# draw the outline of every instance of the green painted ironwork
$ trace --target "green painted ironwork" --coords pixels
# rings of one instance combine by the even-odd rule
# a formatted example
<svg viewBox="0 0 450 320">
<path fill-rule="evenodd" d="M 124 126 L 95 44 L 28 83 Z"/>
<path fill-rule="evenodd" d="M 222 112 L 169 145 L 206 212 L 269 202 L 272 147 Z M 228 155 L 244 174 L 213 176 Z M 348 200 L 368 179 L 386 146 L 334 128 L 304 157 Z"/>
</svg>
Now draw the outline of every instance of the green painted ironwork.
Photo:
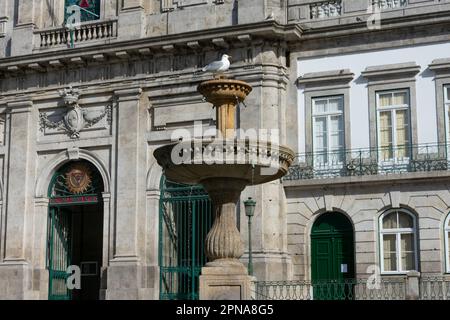
<svg viewBox="0 0 450 320">
<path fill-rule="evenodd" d="M 349 279 L 334 281 L 256 281 L 255 288 L 253 295 L 254 300 L 406 300 L 406 277 L 398 277 L 396 278 L 387 278 L 379 279 L 377 285 L 374 285 L 373 280 L 369 278 Z"/>
<path fill-rule="evenodd" d="M 313 152 L 298 154 L 293 165 L 289 168 L 289 172 L 283 179 L 288 181 L 353 176 L 400 174 L 412 172 L 445 171 L 450 169 L 450 144 L 420 144 L 418 145 L 406 145 L 394 147 L 390 147 L 363 149 L 345 149 L 329 152 Z"/>
<path fill-rule="evenodd" d="M 182 185 L 166 181 L 164 177 L 161 183 L 161 192 L 159 216 L 159 253 L 160 275 L 160 300 L 198 300 L 199 278 L 201 269 L 207 261 L 204 248 L 205 239 L 212 225 L 212 206 L 208 195 L 203 187 Z"/>
<path fill-rule="evenodd" d="M 64 212 L 64 208 L 52 207 L 48 210 L 50 211 L 49 236 L 49 259 L 48 263 L 49 273 L 49 300 L 71 300 L 72 296 L 71 292 L 67 287 L 66 283 L 69 276 L 66 271 L 71 263 L 70 259 L 71 255 L 71 215 Z"/>
<path fill-rule="evenodd" d="M 72 300 L 72 292 L 68 290 L 66 284 L 68 276 L 67 269 L 71 264 L 72 240 L 72 212 L 65 207 L 77 205 L 92 204 L 101 202 L 101 193 L 103 190 L 103 182 L 101 177 L 96 168 L 86 161 L 80 161 L 87 165 L 90 169 L 91 175 L 91 182 L 84 194 L 73 194 L 67 188 L 65 182 L 67 172 L 75 162 L 71 162 L 61 167 L 54 175 L 49 186 L 48 193 L 50 201 L 48 218 L 47 241 L 47 267 L 49 271 L 49 292 L 48 296 L 49 300 Z"/>
<path fill-rule="evenodd" d="M 435 276 L 433 277 L 422 277 L 420 280 L 420 300 L 450 300 L 450 277 Z"/>
</svg>

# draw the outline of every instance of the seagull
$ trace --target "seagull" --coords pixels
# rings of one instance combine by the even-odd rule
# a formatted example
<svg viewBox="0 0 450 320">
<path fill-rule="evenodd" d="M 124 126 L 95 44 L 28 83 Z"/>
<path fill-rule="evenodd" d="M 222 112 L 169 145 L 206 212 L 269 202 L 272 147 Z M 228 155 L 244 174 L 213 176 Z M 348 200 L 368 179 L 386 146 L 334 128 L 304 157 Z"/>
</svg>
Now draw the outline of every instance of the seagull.
<svg viewBox="0 0 450 320">
<path fill-rule="evenodd" d="M 229 70 L 231 64 L 230 63 L 229 58 L 231 58 L 232 57 L 226 54 L 223 54 L 221 60 L 219 61 L 215 61 L 209 64 L 202 69 L 203 72 L 222 73 L 223 73 L 228 70 Z"/>
</svg>

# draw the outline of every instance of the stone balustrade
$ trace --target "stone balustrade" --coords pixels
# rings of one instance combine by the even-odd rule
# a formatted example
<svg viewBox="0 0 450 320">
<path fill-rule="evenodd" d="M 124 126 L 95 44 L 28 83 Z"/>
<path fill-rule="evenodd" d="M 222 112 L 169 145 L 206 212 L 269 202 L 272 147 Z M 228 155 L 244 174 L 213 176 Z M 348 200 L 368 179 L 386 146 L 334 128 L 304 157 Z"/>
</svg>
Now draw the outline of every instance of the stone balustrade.
<svg viewBox="0 0 450 320">
<path fill-rule="evenodd" d="M 107 40 L 117 37 L 117 20 L 110 20 L 108 21 L 98 21 L 82 24 L 71 32 L 68 28 L 54 28 L 43 30 L 39 30 L 35 31 L 35 35 L 38 39 L 35 42 L 39 48 L 49 48 L 64 45 L 69 45 L 72 43 L 77 44 L 87 42 Z"/>
<path fill-rule="evenodd" d="M 310 18 L 313 19 L 317 19 L 333 17 L 340 16 L 342 13 L 342 1 L 340 0 L 336 0 L 338 1 L 331 1 L 319 2 L 310 4 Z"/>
<path fill-rule="evenodd" d="M 381 9 L 393 9 L 403 7 L 407 5 L 407 0 L 373 0 L 372 3 L 372 5 Z"/>
</svg>

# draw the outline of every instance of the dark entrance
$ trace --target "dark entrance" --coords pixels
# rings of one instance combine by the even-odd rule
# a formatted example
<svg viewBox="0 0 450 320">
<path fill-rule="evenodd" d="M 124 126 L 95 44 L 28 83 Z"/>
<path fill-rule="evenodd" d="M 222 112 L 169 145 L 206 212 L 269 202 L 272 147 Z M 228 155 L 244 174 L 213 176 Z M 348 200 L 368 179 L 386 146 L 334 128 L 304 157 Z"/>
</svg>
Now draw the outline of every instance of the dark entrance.
<svg viewBox="0 0 450 320">
<path fill-rule="evenodd" d="M 49 188 L 49 199 L 50 197 L 47 254 L 47 265 L 49 272 L 49 300 L 95 300 L 99 298 L 100 282 L 100 269 L 102 262 L 103 223 L 103 206 L 101 193 L 103 189 L 102 180 L 96 168 L 86 161 L 69 162 L 59 169 L 54 176 Z M 68 290 L 67 280 L 70 275 L 66 272 L 70 266 L 78 266 L 81 270 L 81 289 Z"/>
<path fill-rule="evenodd" d="M 355 275 L 354 264 L 354 245 L 353 230 L 351 222 L 342 214 L 334 212 L 324 214 L 317 219 L 313 226 L 311 234 L 311 247 L 313 296 L 315 300 L 325 300 L 348 299 L 353 296 L 353 286 L 352 281 Z"/>
</svg>

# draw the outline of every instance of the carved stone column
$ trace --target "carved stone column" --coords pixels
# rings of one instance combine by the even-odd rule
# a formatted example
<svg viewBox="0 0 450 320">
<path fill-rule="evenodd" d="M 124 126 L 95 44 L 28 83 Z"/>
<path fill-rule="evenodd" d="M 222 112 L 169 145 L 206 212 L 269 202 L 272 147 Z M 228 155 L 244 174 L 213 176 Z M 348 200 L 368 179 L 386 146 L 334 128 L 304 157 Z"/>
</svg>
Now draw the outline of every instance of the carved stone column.
<svg viewBox="0 0 450 320">
<path fill-rule="evenodd" d="M 238 260 L 243 254 L 244 250 L 240 234 L 236 226 L 236 203 L 238 202 L 240 194 L 248 182 L 245 180 L 234 179 L 236 180 L 226 179 L 220 180 L 214 179 L 212 180 L 205 180 L 201 182 L 208 192 L 213 204 L 213 208 L 215 215 L 214 223 L 206 239 L 206 254 L 210 262 L 206 265 L 211 267 L 229 265 L 237 265 L 241 266 L 243 264 Z"/>
</svg>

